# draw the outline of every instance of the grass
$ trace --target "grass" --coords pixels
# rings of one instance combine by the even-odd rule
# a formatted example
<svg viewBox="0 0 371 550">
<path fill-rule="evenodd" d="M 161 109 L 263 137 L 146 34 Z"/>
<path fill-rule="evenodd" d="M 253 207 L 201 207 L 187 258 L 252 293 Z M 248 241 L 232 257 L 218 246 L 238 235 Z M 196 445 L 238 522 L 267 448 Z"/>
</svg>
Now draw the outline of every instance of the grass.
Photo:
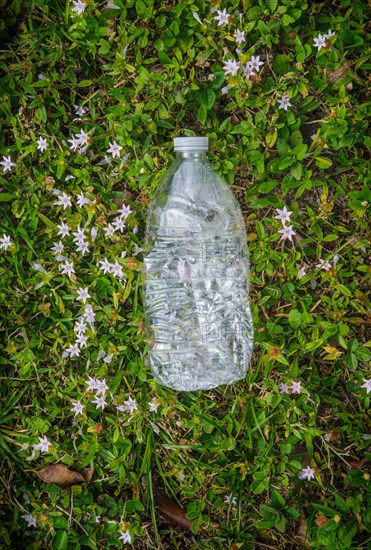
<svg viewBox="0 0 371 550">
<path fill-rule="evenodd" d="M 190 0 L 186 3 L 114 0 L 115 7 L 89 0 L 82 14 L 75 13 L 73 3 L 38 1 L 7 4 L 1 30 L 0 173 L 0 252 L 1 354 L 0 358 L 1 548 L 106 549 L 132 545 L 136 548 L 248 549 L 257 548 L 369 549 L 371 520 L 369 501 L 370 379 L 369 218 L 371 199 L 368 176 L 367 96 L 369 57 L 366 2 L 337 0 L 331 4 L 290 0 L 212 3 Z M 208 135 L 211 161 L 238 198 L 246 221 L 251 261 L 251 301 L 255 332 L 254 356 L 245 381 L 206 392 L 176 393 L 155 383 L 148 368 L 140 287 L 145 216 L 153 193 L 173 158 L 172 138 L 181 135 Z M 35 472 L 59 462 L 72 470 L 93 469 L 90 481 L 66 487 L 42 481 Z M 239 60 L 244 68 L 254 55 L 265 63 L 249 78 L 223 72 L 227 60 Z M 281 239 L 282 222 L 274 217 L 285 205 L 291 213 L 292 239 Z M 124 215 L 125 229 L 108 232 L 123 204 L 132 210 Z M 320 50 L 312 42 L 330 29 L 335 33 Z M 228 23 L 218 25 L 216 8 L 229 14 Z M 281 390 L 294 382 L 301 382 L 300 394 Z M 314 471 L 312 480 L 298 477 L 308 466 Z M 117 266 L 114 274 L 102 268 L 103 259 Z M 70 227 L 70 235 L 57 234 L 62 221 Z M 236 29 L 246 32 L 244 42 L 236 45 Z M 91 311 L 82 300 L 81 289 L 87 289 Z M 86 336 L 86 343 L 74 348 L 77 335 Z M 115 142 L 121 147 L 116 156 L 107 151 Z M 287 97 L 291 106 L 279 108 L 282 97 Z M 72 141 L 78 133 L 81 141 L 74 149 Z M 84 239 L 72 234 L 84 229 Z M 61 240 L 64 249 L 52 250 Z"/>
</svg>

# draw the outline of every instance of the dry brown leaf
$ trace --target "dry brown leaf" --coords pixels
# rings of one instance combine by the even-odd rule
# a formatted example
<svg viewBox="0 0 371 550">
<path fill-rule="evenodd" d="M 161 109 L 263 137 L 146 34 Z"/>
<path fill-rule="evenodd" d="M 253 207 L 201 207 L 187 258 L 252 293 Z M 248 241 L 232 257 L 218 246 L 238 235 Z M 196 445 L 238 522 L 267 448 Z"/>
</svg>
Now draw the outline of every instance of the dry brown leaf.
<svg viewBox="0 0 371 550">
<path fill-rule="evenodd" d="M 82 475 L 82 476 L 87 483 L 91 480 L 94 470 L 94 468 L 83 468 L 77 471 Z"/>
<path fill-rule="evenodd" d="M 64 464 L 56 463 L 58 464 L 52 464 L 46 467 L 39 471 L 35 472 L 38 476 L 42 480 L 47 483 L 53 483 L 60 486 L 68 486 L 80 483 L 86 482 L 87 480 L 83 475 L 83 474 L 73 470 L 69 470 Z"/>
<path fill-rule="evenodd" d="M 156 496 L 160 512 L 164 517 L 166 519 L 179 526 L 190 530 L 192 525 L 192 520 L 185 517 L 186 511 L 177 504 L 172 501 L 158 489 L 156 489 Z"/>
<path fill-rule="evenodd" d="M 305 514 L 302 514 L 299 521 L 295 535 L 293 537 L 293 541 L 297 544 L 302 546 L 306 548 L 310 548 L 310 546 L 308 538 L 308 529 L 306 519 L 304 515 Z"/>
<path fill-rule="evenodd" d="M 341 66 L 333 70 L 332 70 L 325 68 L 325 74 L 327 78 L 330 83 L 334 83 L 346 77 L 347 76 L 347 72 L 350 68 L 350 67 L 347 62 Z"/>
</svg>

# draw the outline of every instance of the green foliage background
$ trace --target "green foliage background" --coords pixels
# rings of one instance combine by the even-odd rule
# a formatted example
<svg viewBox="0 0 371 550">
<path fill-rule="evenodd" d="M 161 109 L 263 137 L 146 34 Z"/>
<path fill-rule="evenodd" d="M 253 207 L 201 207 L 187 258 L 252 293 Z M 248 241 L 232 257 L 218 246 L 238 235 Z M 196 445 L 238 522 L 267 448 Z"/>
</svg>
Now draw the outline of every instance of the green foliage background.
<svg viewBox="0 0 371 550">
<path fill-rule="evenodd" d="M 11 235 L 12 247 L 0 251 L 1 358 L 0 362 L 1 548 L 120 548 L 119 532 L 129 530 L 135 548 L 299 548 L 370 548 L 371 514 L 369 504 L 369 394 L 360 386 L 370 377 L 369 260 L 368 218 L 371 200 L 368 177 L 367 94 L 369 59 L 366 1 L 307 2 L 292 0 L 250 0 L 228 2 L 116 0 L 114 8 L 89 0 L 84 14 L 73 14 L 71 3 L 30 0 L 2 20 L 0 154 L 10 156 L 16 167 L 0 176 L 0 235 Z M 145 214 L 154 191 L 173 157 L 172 138 L 181 135 L 208 135 L 211 161 L 238 197 L 246 220 L 251 258 L 251 298 L 255 330 L 255 356 L 245 381 L 208 392 L 177 393 L 156 385 L 146 364 L 140 286 L 141 255 L 135 246 L 142 245 Z M 61 274 L 50 246 L 59 239 L 56 228 L 63 218 L 71 227 L 98 228 L 96 240 L 90 235 L 90 253 L 82 257 L 69 248 L 77 273 L 70 278 Z M 74 322 L 84 309 L 75 296 L 77 287 L 88 287 L 97 324 L 79 358 L 61 357 L 74 337 Z M 58 460 L 71 468 L 94 467 L 92 482 L 67 490 L 41 481 L 33 472 Z M 265 62 L 257 77 L 224 76 L 223 61 L 238 57 L 234 35 L 237 28 L 246 32 L 239 59 L 244 63 L 257 54 Z M 183 506 L 193 527 L 187 531 L 167 522 L 157 509 L 156 488 Z M 96 410 L 85 385 L 88 375 L 106 379 L 109 386 L 105 411 Z M 132 206 L 124 232 L 107 239 L 102 231 L 122 203 Z M 294 240 L 281 242 L 275 209 L 286 205 L 292 213 Z M 99 260 L 119 261 L 129 276 L 125 287 L 99 269 Z M 90 134 L 86 153 L 71 152 L 68 139 L 82 129 Z M 301 395 L 280 394 L 279 383 L 301 380 Z M 55 205 L 57 188 L 72 197 L 73 206 L 64 210 Z M 330 29 L 337 34 L 318 52 L 312 40 Z M 139 408 L 132 416 L 115 408 L 132 396 Z M 48 453 L 41 454 L 32 448 L 44 435 L 53 443 Z M 298 480 L 298 472 L 309 464 L 316 470 L 314 481 Z M 218 26 L 212 8 L 227 9 L 230 23 Z M 120 159 L 111 159 L 106 150 L 115 139 L 123 148 Z M 86 407 L 72 423 L 71 402 L 80 400 Z M 86 208 L 75 207 L 80 191 L 93 202 Z M 293 106 L 284 112 L 276 101 L 287 94 Z M 37 528 L 27 528 L 24 513 L 37 517 Z M 35 141 L 41 136 L 47 139 L 48 149 L 41 154 Z M 161 404 L 156 412 L 149 412 L 148 402 L 155 397 Z M 110 364 L 97 357 L 100 350 L 114 355 Z M 332 265 L 327 271 L 316 267 L 321 257 Z M 85 116 L 76 116 L 74 103 L 87 109 Z M 305 265 L 307 274 L 299 280 L 297 271 Z M 236 504 L 224 502 L 226 494 L 236 498 Z"/>
</svg>

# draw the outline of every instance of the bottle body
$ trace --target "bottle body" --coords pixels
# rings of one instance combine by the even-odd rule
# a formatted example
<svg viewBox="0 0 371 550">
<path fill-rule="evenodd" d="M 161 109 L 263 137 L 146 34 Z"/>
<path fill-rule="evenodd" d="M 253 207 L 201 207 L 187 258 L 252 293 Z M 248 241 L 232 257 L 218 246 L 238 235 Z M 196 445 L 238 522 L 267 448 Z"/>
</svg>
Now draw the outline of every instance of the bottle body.
<svg viewBox="0 0 371 550">
<path fill-rule="evenodd" d="M 156 191 L 148 211 L 144 252 L 143 275 L 143 296 L 146 332 L 149 345 L 149 362 L 155 378 L 160 384 L 182 391 L 210 389 L 219 385 L 231 383 L 245 377 L 253 346 L 253 328 L 248 294 L 249 288 L 249 259 L 245 226 L 239 205 L 229 187 L 212 169 L 204 153 L 190 152 L 178 155 Z"/>
</svg>

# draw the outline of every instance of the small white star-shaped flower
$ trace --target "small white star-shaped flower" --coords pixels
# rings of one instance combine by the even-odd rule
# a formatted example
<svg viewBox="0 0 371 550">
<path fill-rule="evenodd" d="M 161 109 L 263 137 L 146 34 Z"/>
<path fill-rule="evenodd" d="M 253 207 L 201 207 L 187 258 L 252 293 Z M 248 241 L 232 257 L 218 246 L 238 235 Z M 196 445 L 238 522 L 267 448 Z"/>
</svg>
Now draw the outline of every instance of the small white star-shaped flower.
<svg viewBox="0 0 371 550">
<path fill-rule="evenodd" d="M 306 468 L 301 470 L 301 471 L 298 476 L 300 480 L 301 479 L 306 479 L 311 480 L 312 478 L 314 479 L 315 470 L 309 466 Z"/>
<path fill-rule="evenodd" d="M 85 312 L 84 315 L 87 320 L 89 323 L 93 323 L 95 319 L 95 314 L 91 305 L 90 304 L 86 304 L 85 308 Z"/>
<path fill-rule="evenodd" d="M 326 46 L 326 36 L 324 35 L 319 34 L 317 38 L 314 38 L 313 42 L 315 47 L 317 47 L 318 51 L 319 51 Z"/>
<path fill-rule="evenodd" d="M 121 531 L 120 536 L 119 538 L 122 542 L 124 544 L 129 543 L 127 544 L 131 544 L 131 536 L 128 530 L 124 532 L 122 532 Z"/>
<path fill-rule="evenodd" d="M 230 16 L 227 12 L 225 8 L 223 11 L 219 10 L 216 10 L 218 15 L 213 18 L 218 21 L 218 26 L 220 26 L 223 24 L 228 24 L 228 20 Z"/>
<path fill-rule="evenodd" d="M 74 151 L 78 149 L 80 145 L 80 141 L 76 137 L 72 137 L 74 138 L 67 140 L 71 143 L 70 150 Z"/>
<path fill-rule="evenodd" d="M 84 145 L 88 144 L 88 141 L 89 137 L 88 133 L 84 132 L 84 130 L 81 130 L 81 132 L 76 134 L 75 136 L 78 140 L 80 145 Z"/>
<path fill-rule="evenodd" d="M 281 210 L 277 208 L 276 210 L 278 213 L 278 215 L 274 217 L 275 219 L 280 220 L 281 220 L 283 226 L 287 220 L 287 222 L 290 222 L 290 217 L 292 213 L 290 210 L 289 212 L 286 206 L 284 206 L 282 210 Z"/>
<path fill-rule="evenodd" d="M 131 415 L 135 410 L 138 410 L 138 406 L 137 405 L 136 400 L 129 397 L 128 400 L 126 400 L 122 406 L 120 406 L 119 410 L 125 410 L 130 412 Z"/>
<path fill-rule="evenodd" d="M 226 61 L 223 68 L 225 75 L 232 74 L 230 75 L 235 76 L 237 73 L 240 67 L 240 63 L 234 60 L 229 60 L 227 61 Z"/>
<path fill-rule="evenodd" d="M 37 140 L 38 147 L 37 145 L 37 150 L 40 150 L 42 152 L 47 149 L 47 140 L 43 138 L 40 135 L 38 142 Z"/>
<path fill-rule="evenodd" d="M 64 246 L 62 242 L 63 241 L 59 241 L 59 243 L 55 242 L 53 247 L 51 247 L 51 249 L 55 254 L 59 254 L 64 250 Z"/>
<path fill-rule="evenodd" d="M 287 393 L 288 395 L 289 391 L 289 388 L 287 384 L 283 383 L 282 382 L 279 386 L 279 389 L 280 393 Z"/>
<path fill-rule="evenodd" d="M 101 381 L 97 380 L 96 395 L 102 395 L 104 396 L 106 392 L 109 388 L 107 384 L 105 379 L 104 379 Z"/>
<path fill-rule="evenodd" d="M 260 56 L 252 56 L 250 62 L 252 70 L 253 69 L 258 71 L 260 70 L 260 66 L 264 65 L 264 62 L 260 61 Z"/>
<path fill-rule="evenodd" d="M 135 256 L 141 252 L 143 252 L 143 248 L 139 247 L 140 246 L 136 244 L 138 243 L 134 243 L 134 246 L 135 250 L 133 254 L 133 256 Z"/>
<path fill-rule="evenodd" d="M 289 109 L 287 108 L 292 106 L 292 105 L 289 100 L 290 98 L 287 96 L 285 95 L 283 96 L 277 100 L 278 104 L 278 109 L 283 109 L 286 111 Z"/>
<path fill-rule="evenodd" d="M 125 221 L 121 218 L 119 218 L 115 220 L 112 225 L 114 226 L 115 230 L 115 231 L 120 230 L 122 233 L 125 227 Z"/>
<path fill-rule="evenodd" d="M 79 107 L 79 106 L 75 104 L 74 106 L 75 110 L 75 112 L 78 116 L 82 116 L 86 114 L 86 109 L 82 106 Z"/>
<path fill-rule="evenodd" d="M 88 338 L 84 334 L 80 333 L 81 334 L 78 334 L 76 341 L 76 345 L 77 345 L 81 348 L 86 346 Z"/>
<path fill-rule="evenodd" d="M 87 299 L 92 297 L 90 295 L 88 292 L 88 287 L 85 289 L 81 287 L 77 290 L 78 297 L 77 295 L 77 300 L 81 300 L 85 304 Z"/>
<path fill-rule="evenodd" d="M 252 76 L 255 75 L 254 69 L 251 63 L 251 61 L 249 61 L 243 69 L 243 76 L 248 79 Z"/>
<path fill-rule="evenodd" d="M 122 267 L 116 260 L 115 264 L 111 264 L 111 274 L 118 278 L 121 278 L 125 277 L 125 274 L 122 268 Z"/>
<path fill-rule="evenodd" d="M 299 382 L 292 381 L 290 386 L 289 387 L 289 388 L 293 394 L 295 393 L 300 394 L 301 390 L 301 384 L 300 380 Z"/>
<path fill-rule="evenodd" d="M 56 206 L 63 206 L 64 211 L 67 207 L 72 206 L 71 199 L 65 192 L 62 192 L 58 197 L 58 201 L 53 204 Z"/>
<path fill-rule="evenodd" d="M 4 233 L 2 238 L 0 240 L 0 249 L 2 249 L 7 250 L 12 244 L 10 236 Z"/>
<path fill-rule="evenodd" d="M 120 215 L 120 216 L 125 218 L 126 219 L 132 211 L 129 205 L 125 205 L 123 204 L 121 209 L 118 210 L 118 212 Z"/>
<path fill-rule="evenodd" d="M 96 377 L 93 377 L 89 376 L 88 380 L 84 383 L 88 386 L 86 390 L 87 391 L 94 391 L 98 389 L 100 382 Z"/>
<path fill-rule="evenodd" d="M 87 204 L 91 204 L 91 200 L 87 198 L 81 193 L 77 196 L 77 202 L 76 200 L 77 205 L 81 208 L 85 205 Z"/>
<path fill-rule="evenodd" d="M 337 34 L 329 29 L 327 33 L 322 36 L 326 39 L 336 35 Z"/>
<path fill-rule="evenodd" d="M 105 400 L 105 395 L 102 395 L 100 398 L 97 394 L 92 402 L 93 403 L 97 406 L 96 407 L 97 411 L 100 407 L 103 410 L 107 404 L 107 403 Z"/>
<path fill-rule="evenodd" d="M 81 229 L 80 226 L 78 226 L 76 231 L 72 233 L 74 236 L 73 240 L 75 243 L 79 243 L 84 242 L 85 236 L 84 229 Z"/>
<path fill-rule="evenodd" d="M 99 269 L 102 270 L 103 270 L 104 274 L 109 273 L 111 270 L 111 264 L 106 258 L 103 260 L 99 261 L 99 263 L 103 266 Z"/>
<path fill-rule="evenodd" d="M 49 448 L 51 445 L 46 436 L 42 437 L 44 438 L 37 438 L 39 439 L 39 443 L 33 446 L 35 450 L 40 450 L 40 452 L 48 452 Z"/>
<path fill-rule="evenodd" d="M 149 412 L 156 412 L 158 407 L 159 407 L 159 403 L 156 398 L 153 398 L 151 402 L 148 403 L 149 407 Z"/>
<path fill-rule="evenodd" d="M 83 257 L 89 250 L 89 246 L 87 242 L 80 242 L 77 247 L 76 250 L 77 252 L 81 252 Z"/>
<path fill-rule="evenodd" d="M 73 268 L 73 263 L 71 262 L 66 261 L 64 264 L 61 264 L 62 272 L 62 274 L 68 274 L 68 276 L 71 276 L 72 273 L 75 273 L 74 266 Z"/>
<path fill-rule="evenodd" d="M 75 12 L 80 15 L 85 12 L 86 7 L 87 7 L 85 3 L 80 0 L 73 0 L 73 6 L 72 11 Z"/>
<path fill-rule="evenodd" d="M 235 34 L 233 35 L 237 43 L 239 44 L 245 40 L 245 32 L 238 29 L 237 29 Z"/>
<path fill-rule="evenodd" d="M 363 380 L 364 384 L 360 387 L 366 389 L 367 394 L 371 392 L 371 379 L 367 379 L 363 378 Z"/>
<path fill-rule="evenodd" d="M 304 266 L 302 266 L 298 272 L 298 278 L 300 279 L 306 275 L 307 275 L 306 271 L 306 267 Z"/>
<path fill-rule="evenodd" d="M 319 263 L 314 267 L 319 268 L 321 268 L 326 271 L 331 269 L 332 267 L 330 263 L 330 262 L 323 260 L 325 259 L 320 258 Z"/>
<path fill-rule="evenodd" d="M 113 225 L 112 224 L 108 224 L 108 226 L 103 229 L 105 233 L 106 236 L 111 236 L 115 233 L 115 229 Z"/>
<path fill-rule="evenodd" d="M 37 518 L 29 514 L 27 514 L 20 517 L 24 518 L 27 523 L 27 527 L 36 527 L 37 525 L 36 520 L 37 522 Z"/>
<path fill-rule="evenodd" d="M 84 404 L 83 406 L 80 401 L 76 401 L 78 402 L 72 402 L 72 407 L 71 411 L 73 412 L 75 417 L 80 414 L 82 414 L 84 408 Z"/>
<path fill-rule="evenodd" d="M 120 158 L 120 152 L 123 148 L 122 146 L 118 145 L 116 141 L 115 141 L 111 144 L 109 141 L 109 148 L 107 149 L 107 153 L 111 153 L 113 158 L 117 157 Z"/>
<path fill-rule="evenodd" d="M 237 504 L 236 497 L 233 497 L 232 499 L 232 493 L 228 495 L 225 495 L 224 499 L 224 503 L 230 504 L 228 503 L 232 502 L 232 505 L 236 505 Z"/>
<path fill-rule="evenodd" d="M 62 238 L 63 238 L 69 234 L 71 230 L 68 225 L 63 222 L 61 224 L 57 226 L 58 228 L 58 230 L 57 234 L 62 236 Z"/>
<path fill-rule="evenodd" d="M 277 231 L 282 234 L 280 241 L 287 239 L 289 239 L 292 243 L 292 236 L 297 234 L 293 231 L 293 229 L 291 225 L 290 226 L 286 226 L 281 230 Z"/>
<path fill-rule="evenodd" d="M 79 322 L 75 324 L 74 331 L 77 332 L 79 334 L 81 333 L 85 333 L 87 329 L 87 326 L 83 318 L 80 318 Z"/>
<path fill-rule="evenodd" d="M 6 173 L 7 171 L 11 171 L 12 167 L 16 164 L 12 162 L 10 156 L 6 157 L 7 156 L 3 156 L 3 161 L 0 161 L 0 165 L 4 166 L 3 167 L 3 173 Z"/>
<path fill-rule="evenodd" d="M 80 355 L 80 350 L 77 344 L 72 344 L 64 351 L 70 355 L 68 356 L 73 357 L 75 356 L 79 357 Z"/>
</svg>

